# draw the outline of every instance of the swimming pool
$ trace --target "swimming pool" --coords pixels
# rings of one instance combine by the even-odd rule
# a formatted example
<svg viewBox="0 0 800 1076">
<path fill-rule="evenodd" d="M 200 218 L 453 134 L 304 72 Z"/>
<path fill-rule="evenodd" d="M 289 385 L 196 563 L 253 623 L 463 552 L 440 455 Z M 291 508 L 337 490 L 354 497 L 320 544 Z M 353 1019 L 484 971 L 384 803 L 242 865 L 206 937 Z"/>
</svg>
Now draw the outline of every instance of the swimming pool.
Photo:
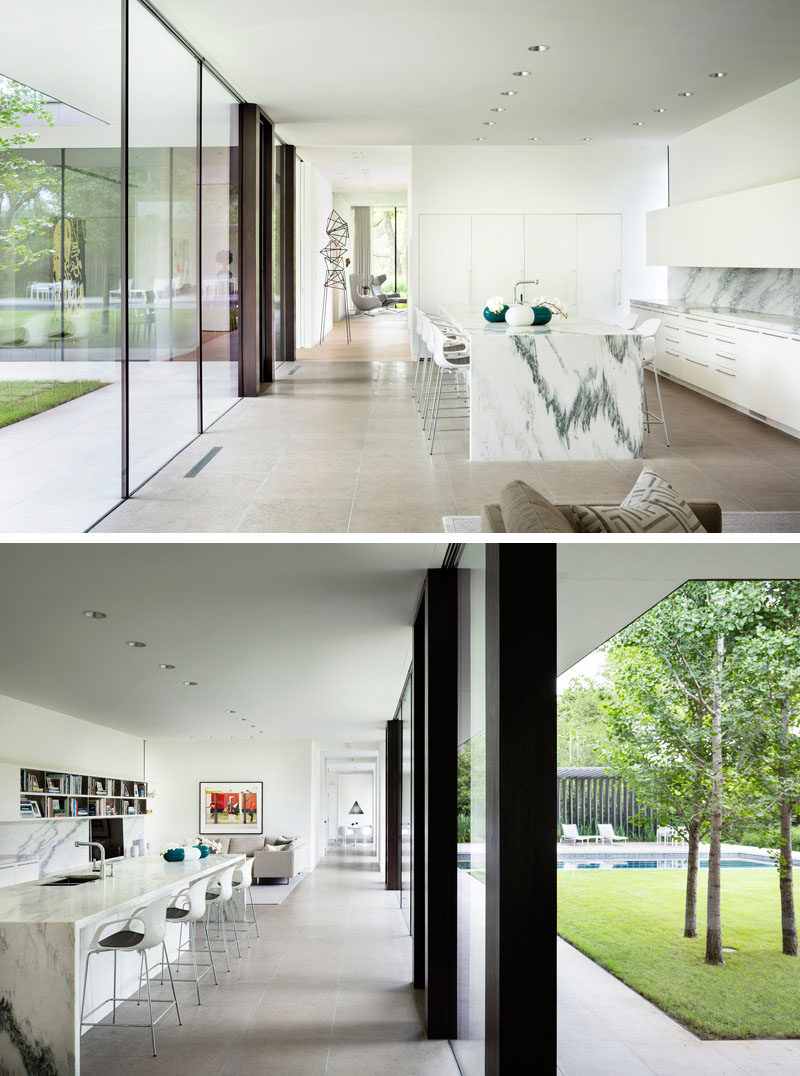
<svg viewBox="0 0 800 1076">
<path fill-rule="evenodd" d="M 557 862 L 557 869 L 562 870 L 581 869 L 585 870 L 608 869 L 686 869 L 688 865 L 688 857 L 684 854 L 640 854 L 633 858 L 610 853 L 608 855 L 576 856 L 563 856 Z M 764 868 L 773 866 L 772 862 L 766 857 L 738 855 L 729 855 L 721 860 L 721 868 Z M 702 869 L 708 869 L 708 856 L 701 858 L 698 865 Z"/>
</svg>

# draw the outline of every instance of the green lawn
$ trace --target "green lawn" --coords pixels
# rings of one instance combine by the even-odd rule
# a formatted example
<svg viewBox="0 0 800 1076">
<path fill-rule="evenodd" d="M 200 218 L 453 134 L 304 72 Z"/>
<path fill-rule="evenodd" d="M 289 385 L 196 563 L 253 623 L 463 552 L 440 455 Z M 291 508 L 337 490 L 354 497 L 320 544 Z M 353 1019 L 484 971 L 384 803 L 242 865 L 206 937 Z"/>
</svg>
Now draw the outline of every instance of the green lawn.
<svg viewBox="0 0 800 1076">
<path fill-rule="evenodd" d="M 7 426 L 62 404 L 105 386 L 108 382 L 94 381 L 48 382 L 26 381 L 0 381 L 0 427 Z"/>
<path fill-rule="evenodd" d="M 558 930 L 560 935 L 703 1038 L 800 1038 L 800 959 L 782 956 L 777 875 L 775 869 L 727 869 L 722 872 L 723 945 L 735 948 L 738 952 L 725 954 L 724 968 L 703 964 L 707 870 L 701 870 L 698 891 L 698 939 L 682 938 L 686 870 L 571 870 L 558 872 Z"/>
</svg>

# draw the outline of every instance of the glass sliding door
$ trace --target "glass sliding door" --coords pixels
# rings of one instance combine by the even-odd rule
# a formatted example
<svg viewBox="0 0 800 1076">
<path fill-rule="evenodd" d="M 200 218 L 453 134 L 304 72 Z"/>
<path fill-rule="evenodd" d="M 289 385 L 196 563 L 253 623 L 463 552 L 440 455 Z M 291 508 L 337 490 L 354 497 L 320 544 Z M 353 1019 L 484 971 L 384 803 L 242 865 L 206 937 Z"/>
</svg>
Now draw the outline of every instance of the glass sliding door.
<svg viewBox="0 0 800 1076">
<path fill-rule="evenodd" d="M 130 487 L 132 491 L 188 443 L 198 431 L 198 346 L 199 342 L 197 220 L 197 127 L 199 66 L 193 55 L 138 1 L 130 7 L 129 104 L 130 143 L 129 148 L 128 230 L 129 258 L 128 280 L 117 285 L 127 288 L 129 316 L 129 403 Z"/>
<path fill-rule="evenodd" d="M 402 760 L 400 830 L 401 843 L 400 856 L 400 897 L 401 909 L 409 931 L 412 927 L 411 888 L 412 884 L 412 850 L 413 838 L 412 825 L 413 809 L 412 796 L 413 792 L 412 773 L 412 694 L 413 672 L 407 678 L 398 712 L 402 723 Z"/>
<path fill-rule="evenodd" d="M 273 217 L 272 277 L 273 281 L 273 321 L 274 361 L 276 366 L 285 360 L 283 341 L 281 309 L 281 300 L 283 292 L 283 192 L 282 185 L 284 149 L 281 141 L 276 137 L 274 141 Z"/>
<path fill-rule="evenodd" d="M 484 1072 L 485 1013 L 486 813 L 486 747 L 485 546 L 470 545 L 465 547 L 459 563 L 458 598 L 458 637 L 459 659 L 458 677 L 457 820 L 457 1039 L 452 1044 L 463 1076 L 481 1076 Z"/>
<path fill-rule="evenodd" d="M 202 154 L 201 177 L 202 220 L 201 235 L 201 311 L 203 424 L 204 430 L 239 397 L 239 210 L 238 201 L 239 161 L 238 100 L 205 68 L 202 83 Z"/>
<path fill-rule="evenodd" d="M 121 430 L 119 313 L 110 307 L 107 280 L 119 274 L 120 138 L 120 8 L 90 0 L 65 0 L 44 19 L 39 9 L 18 5 L 3 24 L 4 70 L 13 72 L 14 78 L 0 76 L 0 531 L 83 531 L 120 500 Z M 68 64 L 62 42 L 81 25 L 80 60 Z M 47 63 L 42 57 L 60 50 L 61 64 Z"/>
</svg>

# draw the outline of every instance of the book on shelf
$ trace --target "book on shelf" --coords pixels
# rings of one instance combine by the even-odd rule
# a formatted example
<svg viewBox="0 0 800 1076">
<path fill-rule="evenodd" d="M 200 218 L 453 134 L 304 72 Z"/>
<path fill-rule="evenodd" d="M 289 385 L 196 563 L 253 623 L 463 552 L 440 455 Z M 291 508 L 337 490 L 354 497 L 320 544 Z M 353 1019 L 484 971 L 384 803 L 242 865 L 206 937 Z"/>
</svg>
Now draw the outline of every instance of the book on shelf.
<svg viewBox="0 0 800 1076">
<path fill-rule="evenodd" d="M 37 774 L 27 770 L 22 770 L 22 782 L 22 791 L 29 792 L 40 792 L 42 791 L 38 776 Z"/>
</svg>

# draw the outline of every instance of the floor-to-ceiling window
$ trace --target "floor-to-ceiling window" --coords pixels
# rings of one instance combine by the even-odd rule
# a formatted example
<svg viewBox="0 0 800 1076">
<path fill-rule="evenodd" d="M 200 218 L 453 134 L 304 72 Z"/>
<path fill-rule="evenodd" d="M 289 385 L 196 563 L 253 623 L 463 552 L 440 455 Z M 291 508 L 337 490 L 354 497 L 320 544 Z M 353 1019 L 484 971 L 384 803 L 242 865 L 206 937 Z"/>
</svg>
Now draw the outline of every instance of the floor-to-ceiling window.
<svg viewBox="0 0 800 1076">
<path fill-rule="evenodd" d="M 0 531 L 78 531 L 87 529 L 128 493 L 134 491 L 231 405 L 239 395 L 239 190 L 238 97 L 140 0 L 109 4 L 98 0 L 66 0 L 44 26 L 39 9 L 20 7 L 4 40 L 7 67 L 0 74 Z M 65 64 L 62 32 L 81 26 L 80 50 Z M 124 274 L 120 222 L 123 204 L 127 212 L 127 269 Z M 123 18 L 127 18 L 127 76 L 123 83 Z"/>
<path fill-rule="evenodd" d="M 411 928 L 412 842 L 412 808 L 412 681 L 413 673 L 409 673 L 398 710 L 398 716 L 402 724 L 402 741 L 400 835 L 401 840 L 400 859 L 400 897 L 401 909 L 410 931 Z"/>
<path fill-rule="evenodd" d="M 375 276 L 385 275 L 386 279 L 383 284 L 383 290 L 396 293 L 405 297 L 407 293 L 407 207 L 373 207 L 371 215 L 372 232 L 371 239 L 371 273 Z"/>
<path fill-rule="evenodd" d="M 283 218 L 283 193 L 282 186 L 284 149 L 282 141 L 275 136 L 274 143 L 273 217 L 272 271 L 273 289 L 274 360 L 276 365 L 284 360 L 282 331 L 281 300 L 283 292 L 283 260 L 282 256 Z"/>
<path fill-rule="evenodd" d="M 484 1072 L 485 1011 L 486 821 L 486 749 L 485 546 L 469 545 L 464 548 L 458 564 L 458 719 L 457 770 L 457 1035 L 453 1048 L 464 1076 L 477 1076 Z"/>
</svg>

